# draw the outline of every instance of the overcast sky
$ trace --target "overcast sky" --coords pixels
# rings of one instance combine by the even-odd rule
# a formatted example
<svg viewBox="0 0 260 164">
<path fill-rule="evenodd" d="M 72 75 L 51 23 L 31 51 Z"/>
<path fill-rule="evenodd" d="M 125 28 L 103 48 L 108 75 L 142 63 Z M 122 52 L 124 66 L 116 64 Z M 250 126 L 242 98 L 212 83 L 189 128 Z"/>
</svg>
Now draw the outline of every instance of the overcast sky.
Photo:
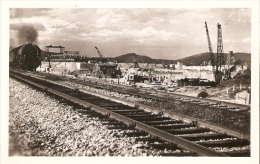
<svg viewBox="0 0 260 164">
<path fill-rule="evenodd" d="M 95 46 L 99 48 L 104 57 L 113 57 L 129 53 L 135 53 L 139 55 L 145 55 L 152 58 L 171 59 L 177 59 L 208 51 L 207 40 L 205 26 L 205 21 L 207 22 L 212 44 L 213 51 L 217 53 L 217 22 L 222 25 L 223 44 L 224 52 L 232 51 L 237 52 L 245 52 L 250 53 L 251 43 L 251 9 L 241 8 L 219 8 L 213 9 L 209 8 L 203 9 L 168 8 L 162 9 L 140 8 L 131 9 L 127 8 L 105 9 L 88 9 L 84 8 L 70 9 L 10 9 L 10 45 L 13 47 L 26 43 L 17 38 L 19 28 L 25 25 L 32 25 L 38 32 L 38 37 L 34 44 L 39 45 L 41 49 L 48 45 L 60 45 L 65 46 L 65 50 L 74 50 L 90 57 L 94 56 L 98 57 Z"/>
</svg>

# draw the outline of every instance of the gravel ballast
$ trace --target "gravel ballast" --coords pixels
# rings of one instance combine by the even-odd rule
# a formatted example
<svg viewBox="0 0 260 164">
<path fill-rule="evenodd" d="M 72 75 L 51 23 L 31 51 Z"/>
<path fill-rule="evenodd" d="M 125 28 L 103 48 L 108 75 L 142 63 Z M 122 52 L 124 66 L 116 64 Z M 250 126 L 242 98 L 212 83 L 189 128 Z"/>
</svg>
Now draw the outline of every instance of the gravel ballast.
<svg viewBox="0 0 260 164">
<path fill-rule="evenodd" d="M 167 111 L 171 111 L 184 115 L 190 116 L 196 118 L 213 123 L 213 124 L 222 126 L 223 127 L 228 127 L 226 128 L 237 130 L 245 134 L 250 134 L 250 117 L 246 116 L 241 117 L 241 116 L 235 114 L 227 110 L 208 108 L 203 107 L 203 106 L 186 103 L 180 102 L 182 103 L 168 102 L 164 102 L 157 100 L 149 99 L 128 94 L 120 93 L 103 89 L 90 87 L 90 86 L 81 85 L 74 82 L 64 81 L 60 81 L 60 83 L 76 87 L 100 94 L 118 98 L 126 101 L 142 103 L 142 104 L 158 108 L 159 109 L 164 109 Z M 161 95 L 157 95 L 158 97 Z"/>
<path fill-rule="evenodd" d="M 135 143 L 135 138 L 120 136 L 122 137 L 115 137 L 123 133 L 123 131 L 117 130 L 109 130 L 96 119 L 92 118 L 87 118 L 73 110 L 73 107 L 66 104 L 62 104 L 58 100 L 51 97 L 45 93 L 37 91 L 22 83 L 10 78 L 9 82 L 10 86 L 9 90 L 10 94 L 9 101 L 10 105 L 9 114 L 9 155 L 12 156 L 16 155 L 21 156 L 157 156 L 164 151 L 171 152 L 167 150 L 159 150 L 148 148 L 146 143 Z M 138 147 L 147 147 L 145 150 Z"/>
</svg>

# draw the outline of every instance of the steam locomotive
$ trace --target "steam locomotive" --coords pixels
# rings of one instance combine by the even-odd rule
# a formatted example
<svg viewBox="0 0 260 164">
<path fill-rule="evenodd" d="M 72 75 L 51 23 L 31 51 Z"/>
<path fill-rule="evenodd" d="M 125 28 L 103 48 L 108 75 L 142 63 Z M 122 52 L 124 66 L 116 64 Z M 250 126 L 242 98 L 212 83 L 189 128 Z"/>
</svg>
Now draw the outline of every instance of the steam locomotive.
<svg viewBox="0 0 260 164">
<path fill-rule="evenodd" d="M 41 49 L 36 45 L 31 44 L 33 43 L 29 43 L 15 48 L 11 51 L 10 50 L 9 59 L 9 63 L 10 67 L 15 67 L 20 68 L 26 70 L 32 71 L 34 70 L 41 65 Z"/>
</svg>

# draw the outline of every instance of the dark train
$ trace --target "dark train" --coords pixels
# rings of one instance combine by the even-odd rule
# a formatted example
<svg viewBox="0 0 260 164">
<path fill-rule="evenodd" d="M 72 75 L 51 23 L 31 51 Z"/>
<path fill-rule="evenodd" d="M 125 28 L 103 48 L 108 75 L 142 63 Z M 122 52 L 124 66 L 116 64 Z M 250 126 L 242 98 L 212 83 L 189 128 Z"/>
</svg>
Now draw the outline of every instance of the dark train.
<svg viewBox="0 0 260 164">
<path fill-rule="evenodd" d="M 10 51 L 9 58 L 9 63 L 10 67 L 14 67 L 21 68 L 21 69 L 33 71 L 34 70 L 41 65 L 41 49 L 36 45 L 31 44 L 33 43 L 29 43 L 15 48 Z"/>
</svg>

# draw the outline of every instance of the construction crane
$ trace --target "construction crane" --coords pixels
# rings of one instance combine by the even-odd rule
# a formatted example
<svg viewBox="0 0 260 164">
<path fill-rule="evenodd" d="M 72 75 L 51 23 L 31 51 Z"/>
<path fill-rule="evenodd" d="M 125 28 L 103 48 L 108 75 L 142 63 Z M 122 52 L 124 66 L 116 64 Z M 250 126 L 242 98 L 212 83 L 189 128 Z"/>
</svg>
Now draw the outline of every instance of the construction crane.
<svg viewBox="0 0 260 164">
<path fill-rule="evenodd" d="M 215 70 L 214 66 L 215 64 L 214 59 L 214 55 L 211 44 L 209 33 L 207 25 L 207 22 L 205 22 L 206 33 L 207 35 L 208 45 L 210 56 L 210 60 L 212 67 L 214 82 L 215 80 Z"/>
<path fill-rule="evenodd" d="M 224 63 L 224 57 L 223 48 L 222 33 L 221 25 L 218 23 L 217 25 L 218 29 L 218 33 L 217 48 L 217 55 L 216 70 L 216 84 L 219 84 L 222 79 L 222 72 L 221 67 Z"/>
<path fill-rule="evenodd" d="M 101 78 L 105 77 L 105 76 L 102 70 L 100 70 L 100 66 L 99 66 L 102 62 L 103 64 L 104 59 L 103 56 L 97 47 L 94 48 L 96 49 L 99 56 L 100 62 L 99 60 L 99 64 L 97 63 L 96 63 L 94 68 L 92 72 L 92 76 Z"/>
<path fill-rule="evenodd" d="M 95 64 L 95 69 L 93 69 L 93 73 L 92 74 L 97 77 L 103 78 L 104 77 L 109 78 L 113 77 L 111 78 L 117 77 L 117 75 L 121 76 L 121 72 L 119 68 L 119 70 L 117 70 L 118 65 L 116 60 L 116 63 L 110 63 L 108 59 L 107 58 L 103 58 L 103 56 L 97 47 L 94 48 L 97 50 L 100 60 L 100 62 Z"/>
<path fill-rule="evenodd" d="M 97 47 L 94 48 L 97 50 L 97 51 L 100 58 L 101 59 L 103 59 L 103 56 Z"/>
<path fill-rule="evenodd" d="M 94 48 L 96 49 L 99 56 L 100 60 L 101 63 L 105 63 L 109 61 L 108 59 L 103 57 L 103 56 L 97 47 Z"/>
</svg>

